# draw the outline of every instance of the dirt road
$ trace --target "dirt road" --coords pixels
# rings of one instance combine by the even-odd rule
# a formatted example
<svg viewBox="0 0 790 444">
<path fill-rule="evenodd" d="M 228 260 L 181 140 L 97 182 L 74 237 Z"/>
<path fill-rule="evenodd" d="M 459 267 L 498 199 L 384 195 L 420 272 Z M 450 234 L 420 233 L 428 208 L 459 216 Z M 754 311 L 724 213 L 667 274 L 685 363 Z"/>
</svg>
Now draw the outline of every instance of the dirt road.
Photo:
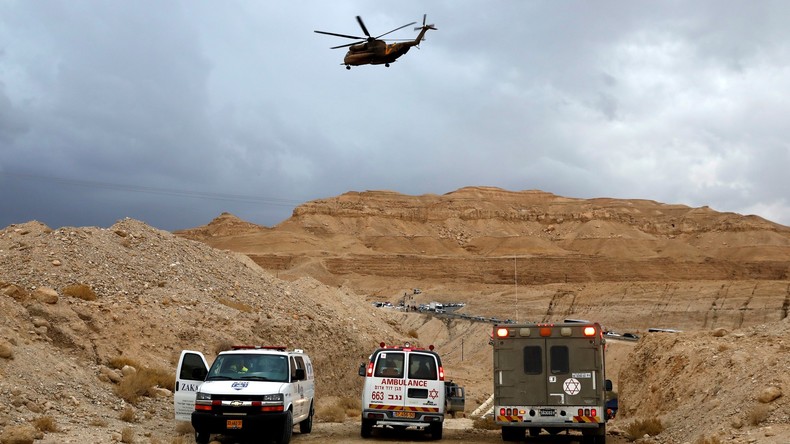
<svg viewBox="0 0 790 444">
<path fill-rule="evenodd" d="M 351 443 L 364 443 L 368 444 L 387 443 L 433 442 L 428 435 L 415 430 L 395 431 L 390 429 L 374 428 L 373 438 L 365 439 L 360 437 L 359 421 L 349 420 L 343 423 L 315 423 L 311 434 L 301 435 L 296 427 L 291 442 L 295 444 L 314 442 Z M 473 420 L 462 418 L 452 419 L 448 418 L 445 423 L 442 442 L 448 442 L 468 444 L 477 443 L 503 443 L 500 430 L 484 430 L 473 428 Z M 530 438 L 526 443 L 545 444 L 582 444 L 581 435 L 574 434 L 570 435 L 561 434 L 554 436 L 544 434 L 538 437 Z M 618 436 L 607 436 L 607 444 L 624 444 L 628 442 L 625 438 Z M 237 441 L 222 439 L 213 443 L 231 444 Z"/>
</svg>

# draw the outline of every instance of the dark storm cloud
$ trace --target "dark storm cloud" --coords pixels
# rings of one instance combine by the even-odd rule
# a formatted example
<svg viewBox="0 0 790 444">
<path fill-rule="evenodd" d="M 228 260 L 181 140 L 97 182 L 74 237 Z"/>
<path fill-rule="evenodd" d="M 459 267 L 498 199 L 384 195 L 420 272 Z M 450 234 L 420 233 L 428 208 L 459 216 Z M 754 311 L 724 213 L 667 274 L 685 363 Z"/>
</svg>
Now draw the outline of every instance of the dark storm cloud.
<svg viewBox="0 0 790 444">
<path fill-rule="evenodd" d="M 51 225 L 107 225 L 127 215 L 168 230 L 201 225 L 225 210 L 256 223 L 273 225 L 288 217 L 296 204 L 353 190 L 386 189 L 412 194 L 443 193 L 469 185 L 491 185 L 513 190 L 538 189 L 572 197 L 642 198 L 759 215 L 786 224 L 790 223 L 789 179 L 783 170 L 790 160 L 784 117 L 788 113 L 789 7 L 782 2 L 664 2 L 646 5 L 631 2 L 465 1 L 375 3 L 359 1 L 233 2 L 207 3 L 174 1 L 3 2 L 0 8 L 0 196 L 4 205 L 0 226 L 37 218 Z M 390 68 L 365 66 L 346 71 L 340 64 L 345 50 L 328 49 L 349 40 L 313 33 L 313 29 L 361 36 L 354 15 L 361 15 L 374 36 L 423 17 L 440 28 Z M 390 36 L 411 39 L 417 34 L 409 27 Z"/>
</svg>

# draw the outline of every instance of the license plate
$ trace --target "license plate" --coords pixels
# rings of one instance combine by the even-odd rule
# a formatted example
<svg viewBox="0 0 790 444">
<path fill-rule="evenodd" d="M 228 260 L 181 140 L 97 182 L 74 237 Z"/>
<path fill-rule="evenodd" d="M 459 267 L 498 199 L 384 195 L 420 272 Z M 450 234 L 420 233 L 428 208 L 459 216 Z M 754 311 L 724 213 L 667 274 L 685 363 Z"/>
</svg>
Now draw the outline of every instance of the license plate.
<svg viewBox="0 0 790 444">
<path fill-rule="evenodd" d="M 556 412 L 554 409 L 540 409 L 540 416 L 555 416 Z"/>
<path fill-rule="evenodd" d="M 395 411 L 394 413 L 394 417 L 405 418 L 415 418 L 415 413 L 410 411 Z"/>
<path fill-rule="evenodd" d="M 242 429 L 242 420 L 227 420 L 226 424 L 226 428 L 230 430 L 235 430 Z"/>
</svg>

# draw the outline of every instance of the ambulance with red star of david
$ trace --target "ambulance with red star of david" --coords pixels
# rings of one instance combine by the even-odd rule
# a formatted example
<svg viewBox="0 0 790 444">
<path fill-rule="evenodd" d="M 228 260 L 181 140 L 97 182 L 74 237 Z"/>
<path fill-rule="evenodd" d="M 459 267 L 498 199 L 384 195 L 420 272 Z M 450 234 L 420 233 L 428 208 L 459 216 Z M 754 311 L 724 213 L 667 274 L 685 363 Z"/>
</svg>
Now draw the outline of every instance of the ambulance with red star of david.
<svg viewBox="0 0 790 444">
<path fill-rule="evenodd" d="M 576 322 L 513 324 L 495 325 L 492 337 L 493 352 L 494 412 L 495 422 L 502 427 L 502 440 L 507 441 L 523 441 L 527 430 L 531 436 L 538 436 L 543 429 L 552 435 L 565 430 L 581 431 L 584 444 L 605 444 L 607 415 L 605 407 L 607 395 L 612 389 L 612 382 L 605 378 L 605 340 L 600 324 L 587 321 Z"/>
<path fill-rule="evenodd" d="M 382 342 L 379 348 L 371 354 L 367 363 L 360 364 L 359 375 L 365 377 L 362 398 L 361 433 L 362 438 L 371 437 L 374 426 L 398 428 L 411 427 L 426 431 L 434 440 L 442 439 L 442 430 L 445 413 L 445 393 L 444 370 L 439 356 L 432 345 L 427 349 L 413 347 L 408 342 L 401 346 L 388 346 Z"/>
</svg>

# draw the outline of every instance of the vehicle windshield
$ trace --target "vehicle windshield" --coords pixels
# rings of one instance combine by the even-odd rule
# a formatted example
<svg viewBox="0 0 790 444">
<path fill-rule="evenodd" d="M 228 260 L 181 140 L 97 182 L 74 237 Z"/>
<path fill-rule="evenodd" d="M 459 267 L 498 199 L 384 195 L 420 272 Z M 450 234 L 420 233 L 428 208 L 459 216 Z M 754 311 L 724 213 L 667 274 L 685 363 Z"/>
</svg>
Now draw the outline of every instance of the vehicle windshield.
<svg viewBox="0 0 790 444">
<path fill-rule="evenodd" d="M 217 357 L 208 373 L 206 380 L 237 379 L 259 380 L 281 382 L 288 382 L 289 377 L 287 357 L 282 355 L 250 354 L 224 354 Z"/>
</svg>

